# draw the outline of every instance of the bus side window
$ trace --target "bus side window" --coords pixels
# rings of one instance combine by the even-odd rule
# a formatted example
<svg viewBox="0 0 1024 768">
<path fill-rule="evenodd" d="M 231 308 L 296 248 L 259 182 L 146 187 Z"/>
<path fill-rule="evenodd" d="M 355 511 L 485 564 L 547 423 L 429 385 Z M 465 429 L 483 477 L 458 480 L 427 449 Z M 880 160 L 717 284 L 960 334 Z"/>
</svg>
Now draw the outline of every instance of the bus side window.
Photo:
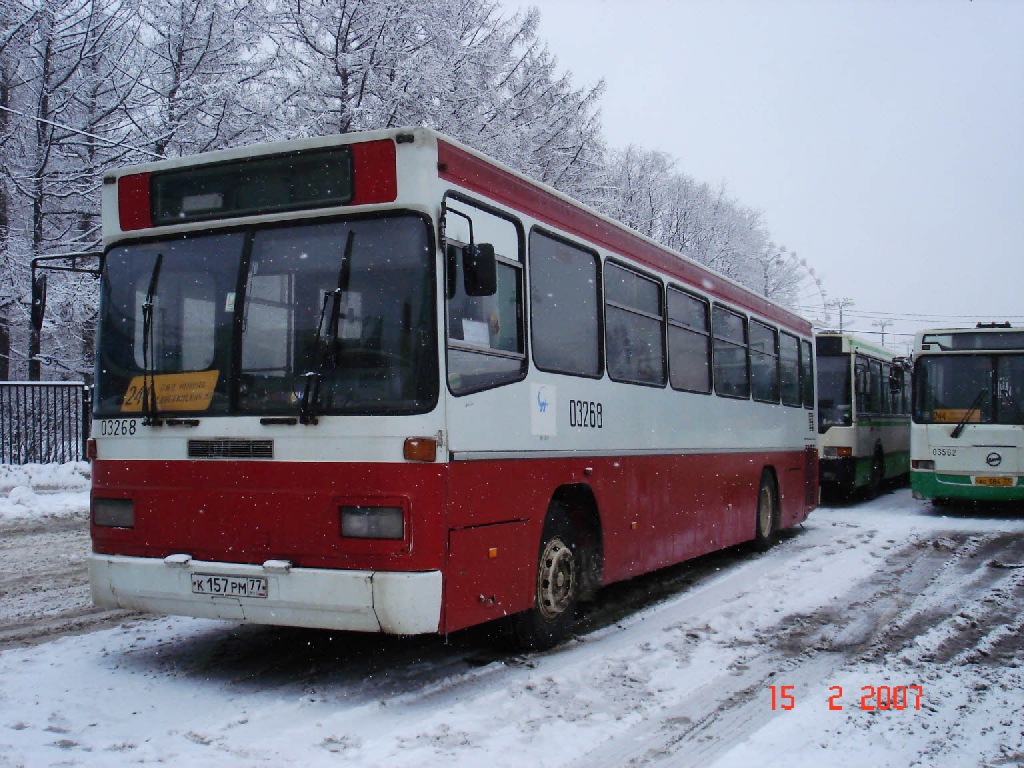
<svg viewBox="0 0 1024 768">
<path fill-rule="evenodd" d="M 746 318 L 722 306 L 715 305 L 713 309 L 713 356 L 715 391 L 719 395 L 744 399 L 750 397 L 750 383 L 747 346 L 747 327 Z"/>
<path fill-rule="evenodd" d="M 800 376 L 800 354 L 799 339 L 783 332 L 780 336 L 780 363 L 781 399 L 783 404 L 791 406 L 801 406 Z"/>
<path fill-rule="evenodd" d="M 448 385 L 453 394 L 464 394 L 519 380 L 525 375 L 526 363 L 522 322 L 523 272 L 519 257 L 520 248 L 519 229 L 512 221 L 459 200 L 449 202 L 465 215 L 448 217 L 446 237 L 446 310 L 448 345 Z M 496 258 L 496 290 L 493 295 L 477 296 L 467 294 L 464 270 L 463 247 L 470 242 L 469 221 L 473 224 L 475 242 L 494 245 Z"/>
<path fill-rule="evenodd" d="M 632 383 L 660 385 L 665 384 L 665 364 L 662 295 L 660 282 L 608 261 L 605 271 L 605 295 L 606 349 L 609 377 L 614 380 Z"/>
<path fill-rule="evenodd" d="M 670 286 L 667 292 L 668 302 L 668 343 L 670 383 L 674 389 L 701 393 L 711 393 L 710 336 L 709 306 L 707 300 L 685 293 Z"/>
<path fill-rule="evenodd" d="M 815 406 L 815 389 L 813 347 L 810 341 L 805 340 L 801 340 L 800 345 L 801 352 L 800 359 L 800 376 L 803 407 L 813 409 Z"/>
<path fill-rule="evenodd" d="M 749 327 L 750 344 L 749 348 L 751 375 L 751 386 L 753 399 L 765 402 L 778 402 L 780 394 L 778 343 L 776 330 L 759 322 L 751 320 Z"/>
<path fill-rule="evenodd" d="M 599 262 L 595 254 L 560 239 L 535 230 L 530 233 L 529 266 L 533 357 L 536 365 L 541 370 L 595 378 L 603 374 L 599 330 L 600 287 Z"/>
<path fill-rule="evenodd" d="M 857 355 L 855 359 L 855 400 L 857 413 L 871 413 L 875 411 L 875 404 L 872 397 L 872 385 L 869 361 L 861 355 Z"/>
</svg>

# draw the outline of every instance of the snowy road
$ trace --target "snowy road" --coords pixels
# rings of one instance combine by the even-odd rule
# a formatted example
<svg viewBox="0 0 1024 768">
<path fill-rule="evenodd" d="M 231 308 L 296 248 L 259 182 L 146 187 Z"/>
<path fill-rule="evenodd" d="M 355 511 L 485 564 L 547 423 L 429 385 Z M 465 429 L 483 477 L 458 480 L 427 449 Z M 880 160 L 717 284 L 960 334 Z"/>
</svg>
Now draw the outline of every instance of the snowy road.
<svg viewBox="0 0 1024 768">
<path fill-rule="evenodd" d="M 81 560 L 86 550 L 84 491 L 60 494 L 63 512 L 47 514 L 47 494 L 0 492 L 0 766 L 110 765 L 273 766 L 282 764 L 372 766 L 474 765 L 594 768 L 628 766 L 1024 766 L 1024 575 L 1024 557 L 1024 517 L 1003 512 L 935 509 L 899 489 L 869 503 L 820 507 L 805 525 L 765 555 L 738 549 L 606 590 L 576 639 L 551 652 L 527 657 L 494 652 L 480 630 L 449 638 L 401 639 L 120 614 L 90 614 Z"/>
</svg>

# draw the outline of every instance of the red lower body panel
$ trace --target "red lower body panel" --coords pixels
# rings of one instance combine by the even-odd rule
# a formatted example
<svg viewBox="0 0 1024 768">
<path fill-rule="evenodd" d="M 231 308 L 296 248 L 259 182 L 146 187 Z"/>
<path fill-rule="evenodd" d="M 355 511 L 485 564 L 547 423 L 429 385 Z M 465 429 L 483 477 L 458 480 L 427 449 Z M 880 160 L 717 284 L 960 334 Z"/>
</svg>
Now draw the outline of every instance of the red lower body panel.
<svg viewBox="0 0 1024 768">
<path fill-rule="evenodd" d="M 404 571 L 439 570 L 445 575 L 441 631 L 451 631 L 527 609 L 532 605 L 536 564 L 545 514 L 554 495 L 564 486 L 587 487 L 599 517 L 604 583 L 610 583 L 753 539 L 761 473 L 769 467 L 778 482 L 782 527 L 803 521 L 815 503 L 813 466 L 802 451 L 787 452 L 466 461 L 443 464 L 371 464 L 198 461 L 95 461 L 93 469 L 93 496 L 134 500 L 135 528 L 91 527 L 96 553 L 161 558 L 182 552 L 198 560 L 258 564 L 270 560 L 288 560 L 296 567 Z M 341 537 L 339 509 L 341 505 L 404 506 L 408 518 L 404 540 L 360 540 Z"/>
</svg>

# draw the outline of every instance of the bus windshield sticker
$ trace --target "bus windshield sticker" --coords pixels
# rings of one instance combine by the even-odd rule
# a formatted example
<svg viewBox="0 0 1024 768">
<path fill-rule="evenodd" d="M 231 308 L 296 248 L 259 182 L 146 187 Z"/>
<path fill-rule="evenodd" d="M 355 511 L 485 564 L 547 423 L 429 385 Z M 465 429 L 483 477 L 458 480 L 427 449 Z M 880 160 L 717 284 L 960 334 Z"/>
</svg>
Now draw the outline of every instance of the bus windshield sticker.
<svg viewBox="0 0 1024 768">
<path fill-rule="evenodd" d="M 969 414 L 969 409 L 936 409 L 933 413 L 933 419 L 934 423 L 944 423 L 955 424 L 962 420 L 968 423 L 979 423 L 981 420 L 981 414 L 978 409 L 974 409 L 974 412 Z M 969 419 L 964 417 L 969 415 Z"/>
<path fill-rule="evenodd" d="M 530 391 L 531 434 L 535 436 L 557 436 L 557 416 L 556 387 L 552 385 L 531 384 Z"/>
<path fill-rule="evenodd" d="M 155 392 L 156 408 L 160 411 L 204 411 L 209 408 L 219 375 L 219 370 L 168 374 L 161 374 L 149 377 Z M 120 412 L 129 413 L 141 413 L 143 407 L 145 380 L 146 376 L 140 375 L 132 378 L 128 386 Z"/>
</svg>

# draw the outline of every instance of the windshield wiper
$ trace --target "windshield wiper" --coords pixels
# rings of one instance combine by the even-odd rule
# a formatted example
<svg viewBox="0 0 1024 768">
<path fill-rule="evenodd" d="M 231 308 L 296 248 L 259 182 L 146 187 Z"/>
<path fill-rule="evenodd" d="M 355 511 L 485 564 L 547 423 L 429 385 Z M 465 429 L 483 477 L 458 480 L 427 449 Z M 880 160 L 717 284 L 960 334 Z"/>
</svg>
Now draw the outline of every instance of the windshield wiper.
<svg viewBox="0 0 1024 768">
<path fill-rule="evenodd" d="M 987 385 L 980 390 L 968 410 L 950 433 L 950 437 L 954 439 L 958 439 L 964 431 L 966 425 L 975 411 L 976 411 L 988 389 Z"/>
<path fill-rule="evenodd" d="M 155 391 L 155 366 L 151 366 L 150 359 L 151 347 L 155 346 L 153 323 L 154 302 L 163 258 L 163 253 L 158 253 L 152 271 L 145 299 L 142 306 L 143 326 L 142 334 L 143 382 L 143 400 L 142 409 L 144 414 L 143 425 L 158 426 L 162 424 L 158 416 L 157 403 Z"/>
<path fill-rule="evenodd" d="M 351 273 L 351 261 L 355 232 L 350 230 L 347 237 L 337 283 L 335 288 L 325 293 L 315 340 L 314 349 L 319 351 L 324 335 L 325 316 L 327 320 L 327 342 L 315 371 L 308 371 L 304 374 L 305 380 L 301 402 L 299 420 L 301 424 L 314 424 L 318 422 L 316 411 L 319 401 L 321 380 L 328 363 L 336 364 L 335 346 L 340 318 L 341 298 L 347 292 Z M 330 316 L 326 315 L 329 301 L 331 305 Z"/>
</svg>

